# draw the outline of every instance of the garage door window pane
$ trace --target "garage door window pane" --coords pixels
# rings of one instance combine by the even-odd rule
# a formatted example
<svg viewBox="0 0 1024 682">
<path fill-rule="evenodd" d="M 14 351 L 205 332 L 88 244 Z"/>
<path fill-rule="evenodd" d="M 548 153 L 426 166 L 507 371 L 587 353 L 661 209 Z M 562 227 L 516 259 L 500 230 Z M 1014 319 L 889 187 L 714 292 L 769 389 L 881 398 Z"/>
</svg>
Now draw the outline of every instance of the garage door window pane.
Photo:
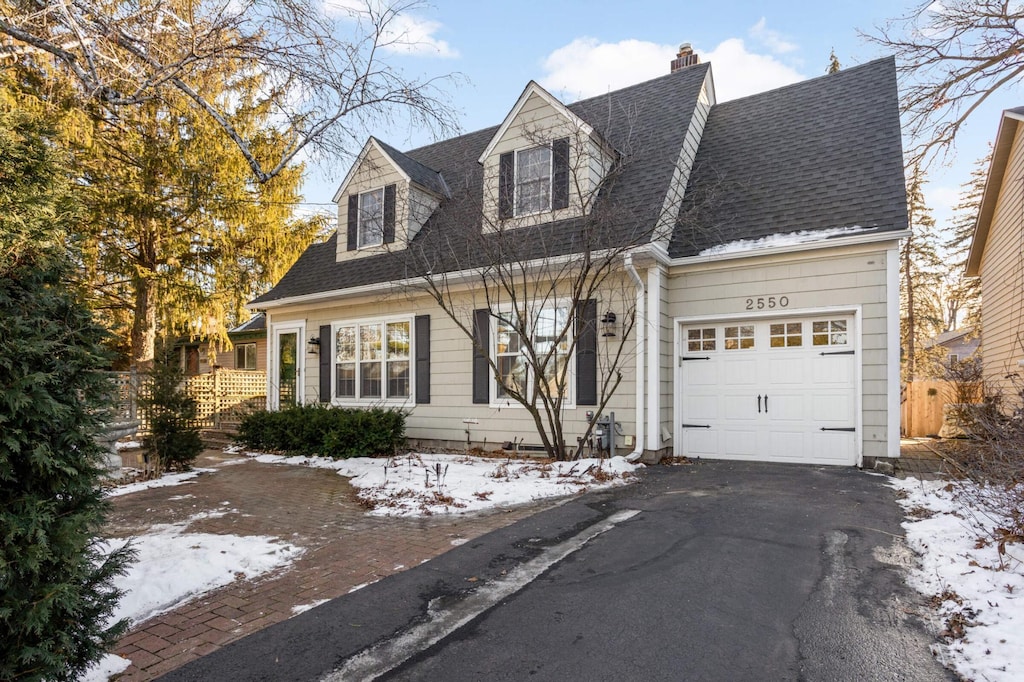
<svg viewBox="0 0 1024 682">
<path fill-rule="evenodd" d="M 725 327 L 724 332 L 724 346 L 725 350 L 749 349 L 754 348 L 754 325 L 745 325 L 743 326 Z"/>
<path fill-rule="evenodd" d="M 687 335 L 687 352 L 712 351 L 716 350 L 716 328 L 704 328 L 702 329 L 689 329 Z"/>
<path fill-rule="evenodd" d="M 848 341 L 847 330 L 847 320 L 837 320 L 815 321 L 812 328 L 813 334 L 813 345 L 818 346 L 827 346 L 846 345 Z"/>
<path fill-rule="evenodd" d="M 798 347 L 802 346 L 802 323 L 797 322 L 793 323 L 778 323 L 770 325 L 770 347 L 775 348 Z"/>
</svg>

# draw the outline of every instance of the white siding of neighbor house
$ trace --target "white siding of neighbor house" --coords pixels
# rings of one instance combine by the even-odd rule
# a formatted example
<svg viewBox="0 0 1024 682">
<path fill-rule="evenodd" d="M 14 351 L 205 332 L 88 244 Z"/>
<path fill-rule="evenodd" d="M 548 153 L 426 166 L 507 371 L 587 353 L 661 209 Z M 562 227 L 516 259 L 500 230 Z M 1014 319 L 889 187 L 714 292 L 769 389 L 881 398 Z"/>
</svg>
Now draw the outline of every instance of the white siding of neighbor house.
<svg viewBox="0 0 1024 682">
<path fill-rule="evenodd" d="M 355 171 L 346 189 L 346 194 L 339 198 L 337 212 L 338 220 L 337 261 L 340 262 L 401 248 L 418 233 L 420 229 L 440 202 L 438 197 L 410 184 L 393 164 L 371 144 Z M 394 243 L 348 251 L 347 246 L 348 204 L 349 196 L 381 188 L 390 184 L 396 184 L 396 221 Z"/>
<path fill-rule="evenodd" d="M 671 268 L 667 278 L 668 300 L 665 313 L 670 320 L 694 317 L 739 318 L 750 313 L 746 308 L 746 298 L 788 296 L 788 307 L 777 309 L 778 316 L 797 315 L 803 310 L 844 307 L 860 310 L 857 326 L 861 334 L 862 432 L 863 456 L 888 457 L 888 387 L 887 348 L 889 343 L 898 343 L 899 339 L 887 339 L 887 250 L 896 243 L 886 243 L 841 247 L 770 256 L 751 257 Z M 662 409 L 663 426 L 672 428 L 672 416 Z M 674 365 L 668 374 L 674 379 L 675 370 Z M 670 349 L 666 354 L 670 359 L 675 353 Z"/>
<path fill-rule="evenodd" d="M 413 405 L 413 397 L 408 401 L 407 436 L 412 440 L 428 439 L 456 446 L 466 440 L 464 419 L 476 419 L 480 423 L 469 425 L 472 443 L 489 448 L 500 447 L 502 443 L 517 439 L 531 446 L 540 444 L 533 421 L 523 409 L 513 405 L 501 406 L 474 404 L 472 400 L 472 342 L 430 298 L 416 292 L 397 289 L 387 294 L 354 298 L 341 302 L 326 302 L 271 310 L 272 326 L 286 326 L 291 323 L 304 323 L 307 337 L 318 332 L 320 326 L 350 320 L 384 317 L 406 317 L 411 320 L 417 315 L 429 315 L 431 328 L 431 403 Z M 625 435 L 636 435 L 635 418 L 634 358 L 630 351 L 622 366 L 623 379 L 606 410 L 614 410 Z M 624 294 L 631 301 L 636 299 L 632 288 L 617 283 L 608 286 L 598 298 L 598 320 L 607 309 L 622 311 Z M 580 406 L 565 409 L 566 444 L 573 447 L 586 426 L 585 412 L 597 409 L 593 406 Z M 319 401 L 319 356 L 306 353 L 303 345 L 305 374 L 304 403 Z M 461 311 L 463 322 L 471 329 L 472 309 L 485 307 L 482 295 L 466 294 Z M 598 330 L 599 380 L 611 343 L 619 340 L 619 335 L 610 340 L 601 336 Z M 635 345 L 631 338 L 626 346 L 631 352 Z M 617 447 L 624 448 L 624 440 L 620 435 Z M 415 397 L 415 383 L 410 394 Z"/>
<path fill-rule="evenodd" d="M 981 354 L 985 378 L 992 388 L 1002 390 L 1007 398 L 1019 392 L 1024 371 L 1018 362 L 1024 359 L 1024 254 L 1021 225 L 1024 214 L 1024 187 L 1021 180 L 1024 175 L 1024 126 L 1018 124 L 985 245 L 980 267 L 981 284 L 982 348 Z"/>
<path fill-rule="evenodd" d="M 582 215 L 588 210 L 612 161 L 610 156 L 593 138 L 537 94 L 531 94 L 483 163 L 484 202 L 483 207 L 484 229 L 496 229 L 499 224 L 498 212 L 499 163 L 501 154 L 530 148 L 564 137 L 569 138 L 569 155 L 570 187 L 568 208 L 520 218 L 511 218 L 501 222 L 504 229 L 536 223 L 561 220 Z"/>
</svg>

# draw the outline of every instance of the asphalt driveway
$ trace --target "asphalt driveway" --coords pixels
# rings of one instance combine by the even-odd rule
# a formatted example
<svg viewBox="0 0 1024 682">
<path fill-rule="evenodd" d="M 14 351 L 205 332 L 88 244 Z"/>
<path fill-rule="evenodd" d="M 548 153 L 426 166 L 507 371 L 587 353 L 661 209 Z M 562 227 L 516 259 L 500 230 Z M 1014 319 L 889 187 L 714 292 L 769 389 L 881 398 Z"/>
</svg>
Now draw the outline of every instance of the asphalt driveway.
<svg viewBox="0 0 1024 682">
<path fill-rule="evenodd" d="M 648 469 L 640 483 L 628 488 L 589 494 L 474 540 L 433 560 L 238 641 L 167 675 L 166 680 L 366 680 L 522 680 L 955 680 L 929 655 L 931 636 L 915 616 L 925 611 L 918 596 L 903 585 L 900 565 L 910 560 L 901 542 L 901 516 L 885 478 L 850 469 L 716 462 Z"/>
</svg>

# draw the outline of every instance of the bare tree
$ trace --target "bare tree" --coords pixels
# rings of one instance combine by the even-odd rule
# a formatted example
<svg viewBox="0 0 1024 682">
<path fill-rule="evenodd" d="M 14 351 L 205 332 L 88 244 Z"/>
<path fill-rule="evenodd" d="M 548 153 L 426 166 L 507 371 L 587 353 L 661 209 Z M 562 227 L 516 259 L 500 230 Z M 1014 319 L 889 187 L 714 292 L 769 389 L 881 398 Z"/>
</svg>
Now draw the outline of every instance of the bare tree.
<svg viewBox="0 0 1024 682">
<path fill-rule="evenodd" d="M 42 66 L 47 59 L 72 75 L 81 89 L 81 96 L 108 109 L 135 105 L 159 98 L 170 89 L 180 94 L 211 119 L 239 150 L 260 183 L 284 171 L 302 150 L 335 157 L 346 155 L 367 129 L 390 127 L 398 117 L 408 117 L 413 125 L 445 133 L 457 128 L 453 110 L 438 86 L 452 77 L 419 79 L 406 76 L 386 60 L 387 53 L 418 47 L 403 18 L 420 4 L 415 0 L 398 0 L 393 4 L 370 2 L 323 2 L 319 0 L 141 0 L 129 3 L 118 0 L 0 0 L 0 63 L 27 62 Z M 204 73 L 261 73 L 265 86 L 252 106 L 262 107 L 274 117 L 285 144 L 281 153 L 266 159 L 250 132 L 235 121 L 236 99 L 220 97 L 204 88 Z"/>
<path fill-rule="evenodd" d="M 901 17 L 892 20 L 863 36 L 895 54 L 901 76 L 902 106 L 907 131 L 914 143 L 908 151 L 908 167 L 919 166 L 926 168 L 933 159 L 944 160 L 953 148 L 956 136 L 967 119 L 995 92 L 1018 84 L 1024 68 L 1024 6 L 1005 0 L 945 0 L 941 3 L 925 0 Z"/>
<path fill-rule="evenodd" d="M 583 152 L 592 142 L 582 130 L 570 131 L 560 147 L 557 132 L 529 129 L 523 136 L 534 139 L 540 154 L 563 155 L 568 165 L 569 187 L 564 209 L 532 215 L 528 206 L 502 206 L 504 201 L 522 201 L 523 192 L 502 199 L 497 175 L 471 160 L 464 165 L 471 174 L 449 183 L 453 193 L 406 252 L 411 294 L 428 294 L 473 345 L 476 361 L 486 368 L 488 395 L 523 406 L 548 456 L 557 459 L 577 458 L 593 434 L 597 421 L 623 380 L 624 370 L 635 356 L 635 327 L 647 322 L 638 314 L 636 284 L 626 265 L 635 249 L 670 234 L 677 223 L 659 225 L 628 202 L 617 201 L 615 188 L 623 174 L 647 155 L 641 145 L 617 144 L 629 154 L 609 152 L 601 182 L 592 183 L 588 165 L 594 159 Z M 587 401 L 591 416 L 577 443 L 568 442 L 563 417 L 575 373 L 568 361 L 582 352 L 596 355 L 596 391 Z M 601 332 L 610 310 L 617 310 L 615 333 L 604 337 Z M 679 208 L 683 188 L 678 187 L 673 205 Z"/>
</svg>

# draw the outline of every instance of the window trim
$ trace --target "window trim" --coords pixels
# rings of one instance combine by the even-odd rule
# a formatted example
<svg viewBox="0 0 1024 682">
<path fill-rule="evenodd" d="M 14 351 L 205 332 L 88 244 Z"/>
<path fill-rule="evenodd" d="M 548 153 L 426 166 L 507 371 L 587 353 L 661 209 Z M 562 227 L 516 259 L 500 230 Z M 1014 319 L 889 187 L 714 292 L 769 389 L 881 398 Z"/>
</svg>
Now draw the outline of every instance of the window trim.
<svg viewBox="0 0 1024 682">
<path fill-rule="evenodd" d="M 513 181 L 512 216 L 516 218 L 543 214 L 552 212 L 554 189 L 554 149 L 553 140 L 546 143 L 514 150 Z M 534 211 L 520 212 L 519 208 L 520 190 L 520 177 L 519 154 L 538 149 L 547 149 L 548 153 L 547 196 L 547 202 L 546 206 Z"/>
<path fill-rule="evenodd" d="M 332 405 L 343 406 L 363 407 L 373 405 L 414 406 L 416 393 L 415 360 L 415 315 L 393 315 L 335 320 L 330 323 L 331 329 L 330 349 L 331 357 L 331 378 L 330 401 Z M 338 397 L 337 392 L 337 358 L 336 339 L 339 328 L 355 327 L 355 358 L 352 362 L 355 366 L 355 395 Z M 409 343 L 408 354 L 404 359 L 398 358 L 389 361 L 387 357 L 387 324 L 406 323 L 409 329 Z M 377 361 L 361 360 L 360 335 L 360 326 L 380 325 L 381 329 L 381 359 Z M 403 361 L 407 363 L 408 381 L 408 397 L 388 397 L 388 363 Z M 361 374 L 362 364 L 376 362 L 381 366 L 381 395 L 374 397 L 361 397 Z"/>
<path fill-rule="evenodd" d="M 257 371 L 258 363 L 257 342 L 254 341 L 250 342 L 244 342 L 235 344 L 234 351 L 235 349 L 234 369 L 248 371 Z M 238 355 L 239 351 L 250 347 L 252 348 L 252 367 L 240 366 L 238 360 Z"/>
<path fill-rule="evenodd" d="M 576 409 L 576 384 L 577 376 L 576 359 L 579 345 L 578 343 L 569 351 L 566 361 L 566 395 L 563 399 L 562 409 Z M 493 363 L 494 367 L 498 367 L 498 357 L 497 353 L 498 341 L 497 329 L 499 316 L 512 313 L 511 307 L 501 307 L 489 315 L 488 357 Z M 490 375 L 488 386 L 489 406 L 495 408 L 524 408 L 522 404 L 510 397 L 498 397 L 499 380 L 493 373 L 493 368 L 489 368 Z M 535 326 L 540 312 L 547 308 L 556 308 L 563 307 L 571 312 L 571 300 L 563 299 L 555 299 L 546 305 L 528 306 L 526 311 Z M 532 390 L 534 377 L 530 367 L 527 367 L 527 391 Z M 579 320 L 572 319 L 574 333 Z M 576 317 L 583 313 L 581 305 Z M 535 333 L 535 329 L 530 329 L 531 336 Z"/>
<path fill-rule="evenodd" d="M 357 193 L 357 209 L 356 213 L 357 217 L 356 234 L 356 250 L 370 249 L 380 247 L 384 245 L 385 219 L 385 185 L 377 188 Z M 362 232 L 363 220 L 362 197 L 371 194 L 379 194 L 380 220 L 380 224 L 379 241 L 372 243 L 363 243 Z"/>
</svg>

